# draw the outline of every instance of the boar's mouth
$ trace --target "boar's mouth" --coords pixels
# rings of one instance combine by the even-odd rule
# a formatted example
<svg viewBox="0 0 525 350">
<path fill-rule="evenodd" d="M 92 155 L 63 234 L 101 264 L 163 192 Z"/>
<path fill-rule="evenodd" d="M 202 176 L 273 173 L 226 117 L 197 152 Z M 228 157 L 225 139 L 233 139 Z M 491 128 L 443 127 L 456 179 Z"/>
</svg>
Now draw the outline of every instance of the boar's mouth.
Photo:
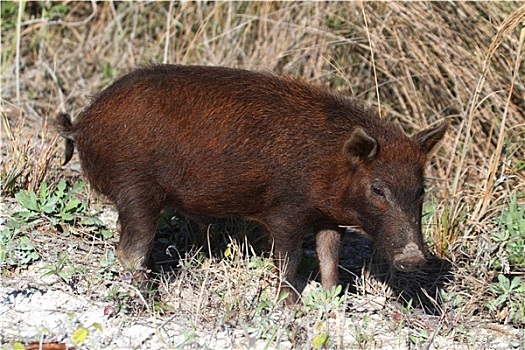
<svg viewBox="0 0 525 350">
<path fill-rule="evenodd" d="M 426 260 L 422 252 L 419 248 L 415 243 L 409 243 L 404 247 L 402 251 L 395 254 L 393 258 L 392 263 L 397 270 L 404 272 L 412 272 L 418 269 L 422 265 L 426 264 Z"/>
</svg>

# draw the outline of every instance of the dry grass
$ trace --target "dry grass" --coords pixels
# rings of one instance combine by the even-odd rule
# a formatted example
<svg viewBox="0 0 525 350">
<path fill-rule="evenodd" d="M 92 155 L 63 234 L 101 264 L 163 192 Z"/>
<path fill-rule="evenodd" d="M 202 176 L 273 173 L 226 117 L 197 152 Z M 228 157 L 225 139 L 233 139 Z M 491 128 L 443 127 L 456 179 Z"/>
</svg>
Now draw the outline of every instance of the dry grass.
<svg viewBox="0 0 525 350">
<path fill-rule="evenodd" d="M 47 121 L 62 109 L 74 115 L 89 102 L 89 98 L 110 83 L 113 78 L 149 62 L 218 65 L 273 71 L 298 76 L 365 99 L 380 109 L 382 115 L 411 133 L 444 119 L 450 120 L 451 129 L 428 169 L 428 182 L 435 205 L 426 231 L 433 253 L 452 262 L 456 277 L 446 290 L 465 295 L 464 316 L 483 313 L 488 285 L 494 276 L 492 249 L 485 243 L 496 226 L 495 221 L 513 193 L 525 193 L 525 81 L 523 53 L 525 6 L 515 2 L 419 2 L 415 3 L 247 2 L 208 3 L 138 2 L 125 3 L 65 2 L 68 12 L 64 16 L 52 11 L 51 4 L 20 3 L 15 6 L 26 6 L 23 15 L 17 18 L 3 17 L 2 30 L 1 96 L 2 130 L 2 179 L 15 178 L 12 187 L 3 182 L 2 189 L 7 193 L 18 188 L 36 188 L 45 177 L 55 176 L 59 161 L 55 154 L 56 138 L 48 136 Z"/>
</svg>

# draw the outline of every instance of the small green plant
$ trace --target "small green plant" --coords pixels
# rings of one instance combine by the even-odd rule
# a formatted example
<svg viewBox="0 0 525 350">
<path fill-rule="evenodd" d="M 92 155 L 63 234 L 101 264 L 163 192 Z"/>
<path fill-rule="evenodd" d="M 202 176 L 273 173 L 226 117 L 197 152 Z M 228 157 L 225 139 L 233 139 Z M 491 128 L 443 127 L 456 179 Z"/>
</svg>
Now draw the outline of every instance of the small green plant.
<svg viewBox="0 0 525 350">
<path fill-rule="evenodd" d="M 109 81 L 111 81 L 114 77 L 115 73 L 109 62 L 106 62 L 103 67 L 102 70 L 102 74 L 104 78 L 104 80 Z"/>
<path fill-rule="evenodd" d="M 443 314 L 453 314 L 462 315 L 466 313 L 467 303 L 464 297 L 461 292 L 459 293 L 456 291 L 446 291 L 446 289 L 438 288 L 437 292 L 438 292 L 440 303 L 444 309 L 443 310 Z M 467 331 L 464 323 L 462 323 L 464 319 L 462 318 L 457 318 L 453 323 L 449 324 L 449 327 L 452 327 L 457 337 L 463 338 L 467 336 Z"/>
<path fill-rule="evenodd" d="M 116 277 L 119 273 L 117 266 L 118 266 L 117 259 L 114 253 L 110 251 L 105 258 L 100 261 L 100 265 L 95 274 L 95 277 L 99 279 L 96 281 L 112 281 L 115 275 Z"/>
<path fill-rule="evenodd" d="M 126 315 L 131 313 L 136 310 L 139 305 L 137 293 L 139 292 L 127 285 L 116 283 L 108 290 L 108 293 L 104 299 L 112 303 L 113 305 L 111 309 L 113 313 L 120 313 Z"/>
<path fill-rule="evenodd" d="M 119 272 L 114 265 L 103 267 L 99 272 L 99 276 L 96 277 L 95 281 L 100 278 L 101 272 L 105 271 L 107 277 L 104 281 L 109 287 L 103 300 L 111 303 L 104 312 L 106 314 L 121 314 L 125 315 L 134 314 L 140 314 L 146 312 L 149 314 L 154 310 L 160 314 L 167 312 L 173 312 L 171 306 L 158 298 L 158 290 L 152 286 L 156 282 L 148 281 L 142 281 L 135 279 L 131 272 Z M 102 265 L 106 265 L 111 262 L 113 258 L 111 257 Z"/>
<path fill-rule="evenodd" d="M 313 290 L 305 295 L 303 301 L 304 303 L 300 311 L 307 312 L 318 312 L 318 319 L 325 319 L 329 317 L 331 312 L 338 310 L 341 308 L 346 299 L 346 294 L 341 295 L 342 287 L 343 286 L 339 285 L 331 290 L 319 289 Z"/>
<path fill-rule="evenodd" d="M 318 349 L 330 348 L 332 341 L 332 333 L 330 329 L 330 319 L 333 318 L 335 312 L 339 312 L 343 309 L 346 298 L 345 294 L 341 295 L 342 290 L 342 286 L 338 285 L 330 290 L 326 290 L 322 288 L 316 288 L 304 293 L 302 301 L 304 303 L 296 310 L 295 315 L 296 319 L 301 320 L 307 320 L 308 325 L 306 327 L 313 330 L 311 337 L 311 348 Z"/>
<path fill-rule="evenodd" d="M 408 337 L 411 343 L 416 346 L 421 346 L 423 345 L 429 340 L 430 336 L 427 330 L 423 329 L 417 334 L 410 334 Z"/>
<path fill-rule="evenodd" d="M 39 3 L 42 8 L 42 17 L 47 18 L 45 19 L 55 20 L 64 19 L 66 15 L 70 10 L 69 6 L 63 4 L 57 3 Z"/>
<path fill-rule="evenodd" d="M 501 216 L 498 221 L 499 225 L 499 229 L 493 232 L 492 236 L 492 240 L 497 243 L 504 245 L 505 257 L 507 259 L 509 267 L 513 270 L 522 269 L 525 267 L 525 203 L 519 203 L 517 194 L 514 192 L 511 196 L 508 207 L 502 210 Z M 498 265 L 506 265 L 500 262 Z"/>
<path fill-rule="evenodd" d="M 353 317 L 351 319 L 352 324 L 353 328 L 352 336 L 356 342 L 357 348 L 361 349 L 365 349 L 369 348 L 372 341 L 372 334 L 370 334 L 369 326 L 370 324 L 369 315 L 365 314 L 363 317 L 362 322 L 360 322 Z"/>
<path fill-rule="evenodd" d="M 86 186 L 84 182 L 80 182 L 73 184 L 72 188 L 68 190 L 65 180 L 61 179 L 55 190 L 51 191 L 46 182 L 42 183 L 38 192 L 30 191 L 20 191 L 15 196 L 18 202 L 25 210 L 14 214 L 14 218 L 22 222 L 31 227 L 44 223 L 49 223 L 56 227 L 67 224 L 71 233 L 78 235 L 80 232 L 70 224 L 81 226 L 86 230 L 99 234 L 106 239 L 113 237 L 111 231 L 104 229 L 102 221 L 96 217 L 87 214 L 88 208 L 88 203 L 80 198 L 79 194 L 84 193 Z"/>
<path fill-rule="evenodd" d="M 64 253 L 61 257 L 60 255 L 57 264 L 46 264 L 43 268 L 46 272 L 41 276 L 43 277 L 48 276 L 55 275 L 62 279 L 68 286 L 71 282 L 71 277 L 79 273 L 79 272 L 68 260 L 68 255 Z"/>
<path fill-rule="evenodd" d="M 261 294 L 258 302 L 250 317 L 246 317 L 242 322 L 245 331 L 251 339 L 265 339 L 268 348 L 276 339 L 278 334 L 282 331 L 281 329 L 282 325 L 276 322 L 272 317 L 275 310 L 276 306 L 282 302 L 286 296 L 281 296 L 276 300 L 272 292 L 265 289 Z"/>
<path fill-rule="evenodd" d="M 13 1 L 2 1 L 0 5 L 1 26 L 3 30 L 8 30 L 14 28 L 16 24 L 17 10 L 18 5 Z"/>
<path fill-rule="evenodd" d="M 40 233 L 48 225 L 54 226 L 60 231 L 67 227 L 66 232 L 75 235 L 79 235 L 83 233 L 89 233 L 107 239 L 112 237 L 112 232 L 104 227 L 100 219 L 88 213 L 88 203 L 81 199 L 81 194 L 85 192 L 85 184 L 82 182 L 74 184 L 72 188 L 68 188 L 65 181 L 61 179 L 55 190 L 50 190 L 46 182 L 42 182 L 38 192 L 24 190 L 16 193 L 15 198 L 24 209 L 13 214 L 11 219 L 7 220 L 0 230 L 0 267 L 13 266 L 24 266 L 38 260 L 40 256 L 32 240 L 32 236 Z M 64 278 L 64 271 L 57 273 L 61 270 L 59 262 L 56 268 L 57 275 Z M 52 268 L 47 268 L 51 273 Z"/>
<path fill-rule="evenodd" d="M 73 192 L 77 192 L 82 191 L 83 187 L 82 183 L 75 184 L 72 191 L 66 191 L 66 182 L 62 179 L 54 192 L 50 191 L 46 182 L 42 183 L 38 192 L 30 191 L 20 191 L 15 196 L 19 204 L 23 206 L 25 210 L 15 214 L 15 217 L 23 220 L 27 223 L 36 224 L 47 221 L 54 225 L 59 222 L 72 222 L 74 218 L 74 214 L 82 213 L 86 211 L 87 207 L 87 203 L 81 201 Z"/>
<path fill-rule="evenodd" d="M 328 332 L 326 332 L 326 327 L 323 326 L 323 322 L 319 322 L 315 328 L 315 333 L 317 334 L 313 337 L 312 342 L 312 347 L 315 349 L 321 349 L 328 348 L 330 341 L 330 337 Z"/>
<path fill-rule="evenodd" d="M 13 223 L 8 221 L 5 228 L 0 231 L 0 268 L 8 265 L 13 266 L 25 266 L 39 259 L 40 257 L 28 236 L 22 233 L 19 227 L 13 225 Z"/>
<path fill-rule="evenodd" d="M 244 331 L 249 338 L 254 340 L 264 340 L 265 344 L 265 348 L 273 348 L 284 333 L 289 332 L 282 323 L 278 311 L 287 295 L 286 293 L 276 297 L 275 292 L 261 285 L 259 290 L 257 299 L 251 301 L 244 298 L 235 298 L 233 302 L 229 302 L 223 317 L 223 322 L 238 318 L 238 322 L 242 325 Z M 224 263 L 228 265 L 238 266 L 244 269 L 246 274 L 250 276 L 255 280 L 259 280 L 272 273 L 271 271 L 275 268 L 270 259 L 261 257 L 255 254 L 252 247 L 247 244 L 243 245 L 238 244 L 234 239 L 230 238 L 230 242 L 224 251 Z"/>
<path fill-rule="evenodd" d="M 181 343 L 176 346 L 175 349 L 184 349 L 189 345 L 194 344 L 195 342 L 198 338 L 195 325 L 192 324 L 190 329 L 184 329 L 182 330 L 182 334 L 184 339 Z"/>
<path fill-rule="evenodd" d="M 498 274 L 498 282 L 490 284 L 490 291 L 494 294 L 495 298 L 488 303 L 488 308 L 493 312 L 498 313 L 498 318 L 502 321 L 508 321 L 525 324 L 525 284 L 523 284 L 520 277 L 514 277 L 511 279 L 502 274 Z"/>
</svg>

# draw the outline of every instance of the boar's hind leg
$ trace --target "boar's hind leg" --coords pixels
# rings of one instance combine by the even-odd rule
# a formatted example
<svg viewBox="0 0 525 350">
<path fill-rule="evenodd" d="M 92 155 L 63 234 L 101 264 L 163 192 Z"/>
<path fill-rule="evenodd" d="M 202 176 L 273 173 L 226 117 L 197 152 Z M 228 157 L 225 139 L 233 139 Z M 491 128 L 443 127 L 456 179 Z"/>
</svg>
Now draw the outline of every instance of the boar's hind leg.
<svg viewBox="0 0 525 350">
<path fill-rule="evenodd" d="M 340 245 L 342 232 L 338 227 L 324 227 L 320 226 L 315 228 L 316 242 L 316 251 L 319 262 L 322 285 L 324 289 L 329 290 L 331 289 L 339 283 L 339 277 L 338 266 Z"/>
<path fill-rule="evenodd" d="M 119 214 L 119 221 L 121 228 L 120 238 L 116 254 L 123 268 L 134 273 L 136 278 L 141 279 L 145 277 L 145 272 L 152 270 L 154 266 L 151 256 L 151 252 L 154 243 L 157 223 L 164 203 L 163 195 L 156 193 L 146 186 L 149 192 L 133 190 L 128 190 L 120 201 L 116 203 Z"/>
</svg>

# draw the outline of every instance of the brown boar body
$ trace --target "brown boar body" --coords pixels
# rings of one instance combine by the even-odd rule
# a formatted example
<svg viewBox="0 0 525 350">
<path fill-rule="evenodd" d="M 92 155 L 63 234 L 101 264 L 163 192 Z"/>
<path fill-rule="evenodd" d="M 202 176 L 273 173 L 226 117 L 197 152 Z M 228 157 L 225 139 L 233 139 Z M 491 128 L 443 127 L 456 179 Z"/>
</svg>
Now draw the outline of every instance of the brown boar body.
<svg viewBox="0 0 525 350">
<path fill-rule="evenodd" d="M 117 254 L 122 264 L 127 268 L 152 267 L 150 255 L 161 209 L 167 205 L 195 220 L 211 217 L 240 217 L 256 221 L 264 227 L 273 241 L 282 276 L 293 288 L 304 235 L 308 227 L 314 227 L 323 287 L 330 288 L 338 283 L 338 259 L 341 231 L 339 225 L 357 225 L 372 237 L 396 268 L 408 271 L 425 262 L 420 224 L 424 185 L 423 172 L 428 153 L 445 133 L 446 124 L 422 132 L 411 138 L 354 100 L 295 79 L 278 77 L 270 74 L 218 67 L 163 65 L 140 69 L 122 77 L 105 90 L 71 123 L 69 116 L 61 114 L 56 121 L 67 142 L 66 163 L 71 157 L 74 145 L 78 150 L 83 170 L 92 186 L 112 200 L 118 209 L 121 233 Z M 292 293 L 288 301 L 294 301 L 298 295 Z"/>
</svg>

